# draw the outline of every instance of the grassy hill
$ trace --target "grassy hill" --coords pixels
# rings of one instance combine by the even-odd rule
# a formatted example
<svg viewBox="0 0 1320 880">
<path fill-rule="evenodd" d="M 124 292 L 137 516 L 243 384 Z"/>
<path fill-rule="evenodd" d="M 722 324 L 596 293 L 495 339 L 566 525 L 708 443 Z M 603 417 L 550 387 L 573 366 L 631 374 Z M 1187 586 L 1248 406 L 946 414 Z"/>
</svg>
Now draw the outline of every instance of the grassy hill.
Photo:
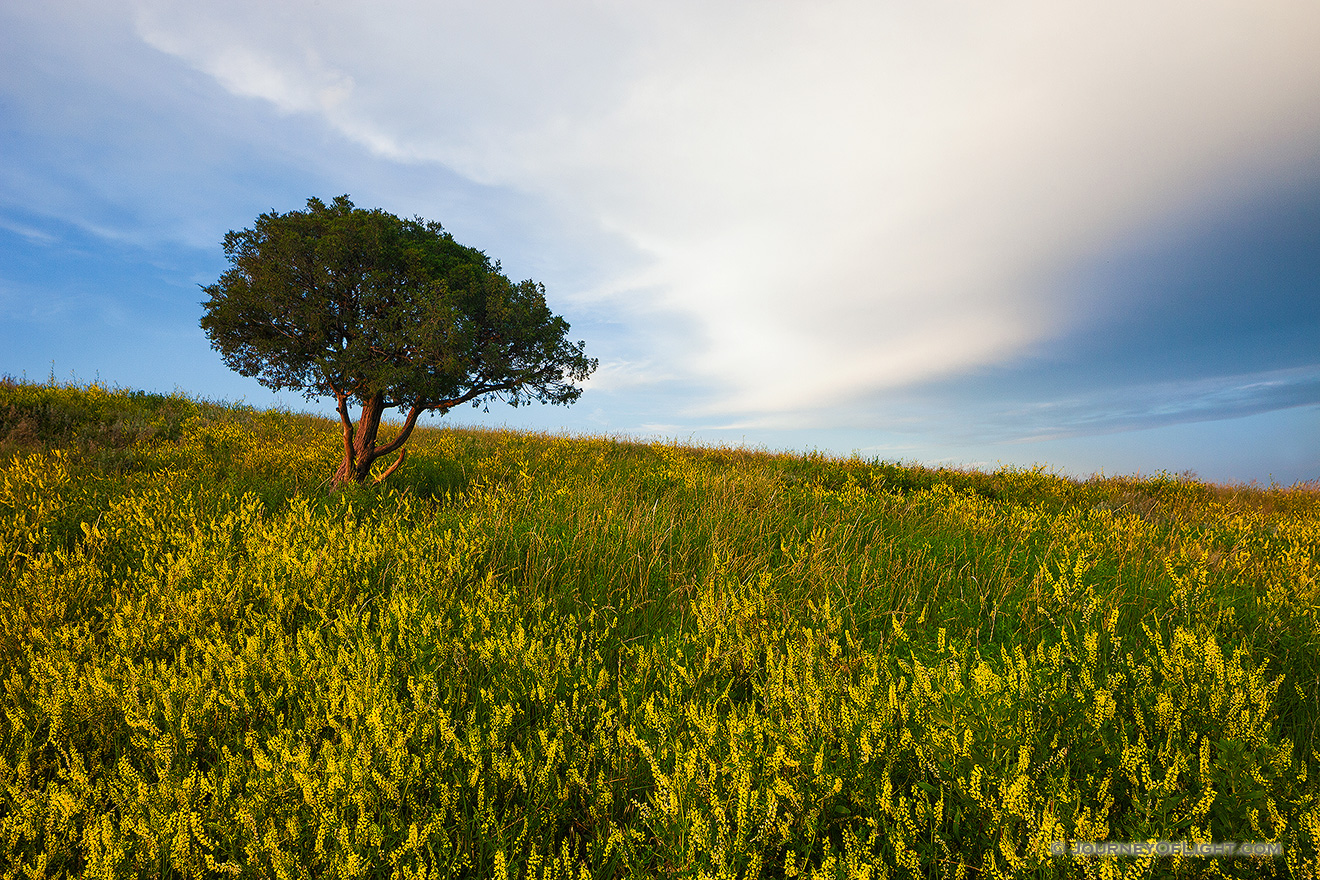
<svg viewBox="0 0 1320 880">
<path fill-rule="evenodd" d="M 1320 868 L 1320 494 L 1315 487 L 1228 488 L 1168 477 L 1065 480 L 1038 469 L 976 473 L 858 460 L 495 431 L 419 429 L 406 464 L 380 488 L 326 492 L 339 450 L 338 425 L 316 418 L 146 393 L 2 382 L 0 399 L 0 876 L 470 877 L 1311 876 Z M 1278 843 L 1275 857 L 1089 857 L 1051 853 L 1054 842 Z"/>
</svg>

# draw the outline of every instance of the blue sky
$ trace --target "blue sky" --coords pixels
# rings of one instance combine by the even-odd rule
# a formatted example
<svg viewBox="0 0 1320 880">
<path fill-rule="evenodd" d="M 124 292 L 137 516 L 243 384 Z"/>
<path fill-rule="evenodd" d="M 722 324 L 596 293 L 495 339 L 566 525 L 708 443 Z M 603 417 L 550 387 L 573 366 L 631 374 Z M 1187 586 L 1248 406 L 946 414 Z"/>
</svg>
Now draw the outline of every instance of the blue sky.
<svg viewBox="0 0 1320 880">
<path fill-rule="evenodd" d="M 51 0 L 0 6 L 0 373 L 77 380 L 328 412 L 326 403 L 275 395 L 226 369 L 199 329 L 201 290 L 226 268 L 219 241 L 264 213 L 348 193 L 357 204 L 441 221 L 461 242 L 486 250 L 516 279 L 535 277 L 601 366 L 576 406 L 454 411 L 454 421 L 996 468 L 1042 464 L 1065 474 L 1187 472 L 1224 483 L 1320 480 L 1320 52 L 1320 7 L 1313 3 L 851 2 L 372 2 L 336 0 Z"/>
</svg>

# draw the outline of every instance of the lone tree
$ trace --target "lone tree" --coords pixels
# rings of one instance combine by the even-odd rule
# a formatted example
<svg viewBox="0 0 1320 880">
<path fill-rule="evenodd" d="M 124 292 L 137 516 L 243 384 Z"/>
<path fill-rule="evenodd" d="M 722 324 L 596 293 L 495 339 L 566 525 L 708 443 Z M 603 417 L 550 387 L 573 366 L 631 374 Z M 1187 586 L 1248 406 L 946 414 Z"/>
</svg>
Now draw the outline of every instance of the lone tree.
<svg viewBox="0 0 1320 880">
<path fill-rule="evenodd" d="M 209 295 L 200 324 L 229 367 L 274 390 L 299 389 L 308 397 L 334 396 L 343 432 L 343 458 L 333 478 L 333 487 L 367 480 L 375 460 L 398 451 L 398 458 L 375 482 L 383 480 L 403 462 L 404 446 L 421 414 L 498 397 L 514 406 L 532 401 L 568 405 L 582 394 L 572 383 L 587 379 L 598 363 L 584 355 L 583 342 L 567 342 L 568 322 L 548 310 L 542 285 L 531 280 L 513 284 L 483 252 L 459 244 L 435 222 L 402 219 L 381 210 L 357 209 L 346 195 L 328 205 L 313 197 L 304 211 L 261 214 L 253 228 L 226 234 L 223 247 L 232 267 L 203 291 Z M 390 442 L 376 446 L 382 414 L 392 407 L 406 412 L 405 424 Z M 356 426 L 349 415 L 350 401 L 362 405 Z"/>
</svg>

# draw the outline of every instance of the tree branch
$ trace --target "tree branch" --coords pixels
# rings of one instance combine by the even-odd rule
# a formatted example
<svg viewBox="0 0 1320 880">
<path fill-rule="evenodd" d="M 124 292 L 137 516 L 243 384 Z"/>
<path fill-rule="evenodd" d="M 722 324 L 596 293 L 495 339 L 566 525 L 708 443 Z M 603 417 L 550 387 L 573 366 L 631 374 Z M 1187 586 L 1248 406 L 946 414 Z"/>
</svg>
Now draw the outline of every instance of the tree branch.
<svg viewBox="0 0 1320 880">
<path fill-rule="evenodd" d="M 377 449 L 372 457 L 373 461 L 377 458 L 388 455 L 401 447 L 407 440 L 413 429 L 420 414 L 429 408 L 418 402 L 411 407 L 404 425 L 397 436 L 388 444 Z M 391 470 L 399 464 L 391 465 Z"/>
<path fill-rule="evenodd" d="M 425 409 L 438 409 L 444 411 L 483 395 L 500 391 L 512 390 L 522 383 L 518 381 L 513 381 L 498 384 L 475 387 L 459 397 L 433 403 L 426 405 Z"/>
<path fill-rule="evenodd" d="M 404 461 L 407 449 L 400 449 L 398 457 L 394 463 L 387 468 L 387 470 L 374 480 L 374 484 L 379 484 L 389 477 Z"/>
</svg>

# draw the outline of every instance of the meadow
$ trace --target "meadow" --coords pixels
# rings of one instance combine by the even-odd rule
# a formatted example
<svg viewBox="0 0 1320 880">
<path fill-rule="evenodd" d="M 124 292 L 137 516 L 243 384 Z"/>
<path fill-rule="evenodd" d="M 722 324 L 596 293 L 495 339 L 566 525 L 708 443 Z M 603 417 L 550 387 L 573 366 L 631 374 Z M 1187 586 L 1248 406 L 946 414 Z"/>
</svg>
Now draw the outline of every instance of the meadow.
<svg viewBox="0 0 1320 880">
<path fill-rule="evenodd" d="M 875 461 L 490 430 L 419 429 L 406 464 L 380 487 L 327 491 L 340 446 L 337 424 L 310 416 L 140 392 L 3 381 L 0 397 L 0 877 L 440 878 L 1316 877 L 1320 866 L 1320 487 L 1230 487 L 1169 475 L 1066 480 L 1042 468 L 982 473 Z M 1073 855 L 1076 843 L 1260 843 L 1262 855 Z"/>
</svg>

